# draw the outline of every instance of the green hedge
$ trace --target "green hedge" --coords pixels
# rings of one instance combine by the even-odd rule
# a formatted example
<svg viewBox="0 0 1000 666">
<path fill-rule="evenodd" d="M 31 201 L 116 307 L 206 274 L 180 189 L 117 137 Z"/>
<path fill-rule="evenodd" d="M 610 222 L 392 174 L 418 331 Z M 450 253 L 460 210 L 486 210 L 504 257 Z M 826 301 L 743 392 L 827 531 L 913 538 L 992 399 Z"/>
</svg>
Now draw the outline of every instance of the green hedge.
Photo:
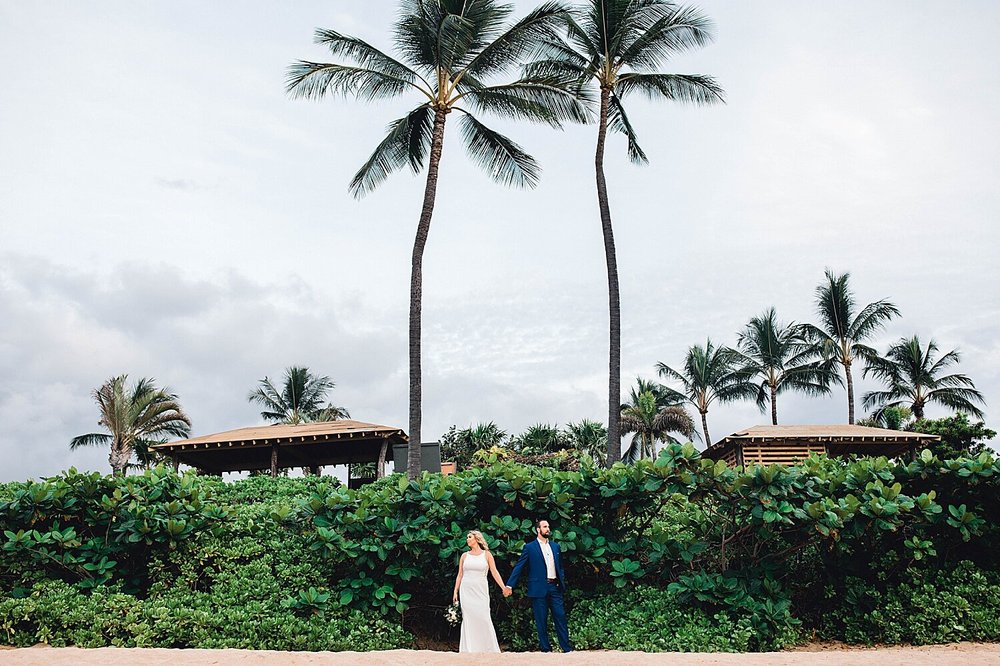
<svg viewBox="0 0 1000 666">
<path fill-rule="evenodd" d="M 269 604 L 243 600 L 232 596 L 179 589 L 145 600 L 107 588 L 96 589 L 90 594 L 81 593 L 77 588 L 59 580 L 36 584 L 26 598 L 11 598 L 0 601 L 0 640 L 11 645 L 26 647 L 41 642 L 56 646 L 103 647 L 227 648 L 324 651 L 393 649 L 413 646 L 413 638 L 398 625 L 379 616 L 341 609 L 303 617 Z"/>
<path fill-rule="evenodd" d="M 888 586 L 855 578 L 848 579 L 840 602 L 822 622 L 821 633 L 824 637 L 843 640 L 850 643 L 883 644 L 907 643 L 920 645 L 963 641 L 1000 642 L 1000 572 L 980 570 L 970 562 L 962 562 L 952 569 L 909 569 L 902 582 Z"/>
<path fill-rule="evenodd" d="M 779 648 L 812 631 L 854 642 L 935 641 L 957 636 L 996 636 L 986 618 L 993 610 L 991 596 L 967 593 L 968 609 L 944 634 L 904 627 L 901 619 L 911 607 L 930 614 L 928 584 L 939 597 L 966 594 L 957 583 L 963 570 L 995 582 L 1000 565 L 1000 463 L 989 454 L 943 461 L 926 452 L 908 464 L 872 458 L 848 462 L 816 457 L 794 467 L 756 467 L 745 472 L 703 459 L 689 446 L 668 446 L 655 462 L 565 471 L 503 463 L 446 477 L 426 474 L 413 482 L 395 475 L 354 492 L 327 477 L 299 479 L 256 477 L 233 483 L 160 469 L 121 479 L 72 471 L 45 481 L 0 485 L 0 593 L 6 596 L 0 615 L 10 643 L 35 640 L 93 645 L 133 640 L 143 644 L 337 649 L 337 645 L 390 648 L 420 640 L 458 641 L 443 619 L 467 529 L 486 533 L 502 574 L 507 576 L 537 516 L 549 518 L 563 550 L 569 580 L 572 630 L 580 646 L 627 649 L 756 650 Z M 500 641 L 520 650 L 534 647 L 529 605 L 519 591 L 512 600 L 493 600 Z M 380 627 L 371 642 L 363 642 L 345 629 L 344 621 Z M 128 623 L 105 610 L 111 602 L 137 608 Z M 876 600 L 863 614 L 856 599 Z M 72 609 L 57 601 L 75 593 Z"/>
</svg>

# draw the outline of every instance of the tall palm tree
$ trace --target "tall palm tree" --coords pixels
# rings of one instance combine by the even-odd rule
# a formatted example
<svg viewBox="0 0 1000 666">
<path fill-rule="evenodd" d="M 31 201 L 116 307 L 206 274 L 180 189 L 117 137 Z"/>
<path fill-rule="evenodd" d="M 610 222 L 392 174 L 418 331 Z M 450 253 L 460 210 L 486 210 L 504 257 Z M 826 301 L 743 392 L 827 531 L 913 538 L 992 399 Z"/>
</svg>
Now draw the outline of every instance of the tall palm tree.
<svg viewBox="0 0 1000 666">
<path fill-rule="evenodd" d="M 750 380 L 749 375 L 738 367 L 739 353 L 727 347 L 716 347 L 709 338 L 704 346 L 694 345 L 689 348 L 682 369 L 678 371 L 662 363 L 657 363 L 657 370 L 660 377 L 677 381 L 681 384 L 681 390 L 677 393 L 696 408 L 701 417 L 704 439 L 706 446 L 712 445 L 707 422 L 707 415 L 710 405 L 716 401 L 723 403 L 755 398 L 759 390 Z"/>
<path fill-rule="evenodd" d="M 263 407 L 260 415 L 266 421 L 274 423 L 295 424 L 338 420 L 344 418 L 351 418 L 348 410 L 326 402 L 327 394 L 336 386 L 330 377 L 313 375 L 306 367 L 293 366 L 286 369 L 284 380 L 280 386 L 276 386 L 267 376 L 259 381 L 257 387 L 249 392 L 247 399 L 251 404 L 255 403 Z"/>
<path fill-rule="evenodd" d="M 447 116 L 454 111 L 461 111 L 460 130 L 471 159 L 502 184 L 531 188 L 537 183 L 540 169 L 534 159 L 513 141 L 484 125 L 469 109 L 508 118 L 546 123 L 557 128 L 566 120 L 584 122 L 588 118 L 580 102 L 548 77 L 526 77 L 496 85 L 487 85 L 486 81 L 506 74 L 535 50 L 539 39 L 555 36 L 565 20 L 566 9 L 556 2 L 544 2 L 517 23 L 504 27 L 513 9 L 495 0 L 402 0 L 394 38 L 402 59 L 391 57 L 362 40 L 331 30 L 317 30 L 316 41 L 354 64 L 337 64 L 300 61 L 289 67 L 287 90 L 296 97 L 320 98 L 328 94 L 354 96 L 365 102 L 386 99 L 411 91 L 421 100 L 417 107 L 388 126 L 388 134 L 350 182 L 350 191 L 358 198 L 380 185 L 392 172 L 407 166 L 416 174 L 427 164 L 427 174 L 421 211 L 412 253 L 409 322 L 409 370 L 410 380 L 408 473 L 412 479 L 420 473 L 421 413 L 421 330 L 422 260 L 434 207 Z"/>
<path fill-rule="evenodd" d="M 676 402 L 670 391 L 653 382 L 647 382 L 638 377 L 636 387 L 632 389 L 629 403 L 620 406 L 622 430 L 625 434 L 634 433 L 628 449 L 622 457 L 623 462 L 631 463 L 644 458 L 656 458 L 656 442 L 673 442 L 677 441 L 668 433 L 677 432 L 689 439 L 694 436 L 695 428 L 693 420 L 684 408 Z"/>
<path fill-rule="evenodd" d="M 741 371 L 758 384 L 756 400 L 758 406 L 763 413 L 770 402 L 772 424 L 777 425 L 777 396 L 787 391 L 795 391 L 814 396 L 828 394 L 832 383 L 839 381 L 839 376 L 833 372 L 832 360 L 819 358 L 817 347 L 808 343 L 800 325 L 792 322 L 786 324 L 778 322 L 774 307 L 760 315 L 752 318 L 739 335 L 739 348 Z"/>
<path fill-rule="evenodd" d="M 867 392 L 863 398 L 864 408 L 876 407 L 872 417 L 879 420 L 882 412 L 891 407 L 909 407 L 915 419 L 923 419 L 926 405 L 934 403 L 969 414 L 980 419 L 984 418 L 984 413 L 975 403 L 985 405 L 984 398 L 969 377 L 962 373 L 942 374 L 946 369 L 960 361 L 960 353 L 956 348 L 938 357 L 938 346 L 932 338 L 925 348 L 917 335 L 910 338 L 902 338 L 891 346 L 883 358 L 874 358 L 865 369 L 864 376 L 872 376 L 888 385 L 887 390 Z"/>
<path fill-rule="evenodd" d="M 129 386 L 127 374 L 111 378 L 92 392 L 92 396 L 99 406 L 100 418 L 98 422 L 109 433 L 94 433 L 73 437 L 69 447 L 74 450 L 83 446 L 110 446 L 109 462 L 115 475 L 122 475 L 128 467 L 134 452 L 140 451 L 149 456 L 149 446 L 166 440 L 166 436 L 186 437 L 190 434 L 191 421 L 181 408 L 177 396 L 166 389 L 157 388 L 153 378 L 142 378 Z"/>
<path fill-rule="evenodd" d="M 885 323 L 899 314 L 898 308 L 892 303 L 884 299 L 868 304 L 859 311 L 855 311 L 855 300 L 848 283 L 850 274 L 846 272 L 838 276 L 828 269 L 824 272 L 826 280 L 816 288 L 816 310 L 819 317 L 819 325 L 805 324 L 802 329 L 812 341 L 819 346 L 824 355 L 830 357 L 843 368 L 848 400 L 848 424 L 855 424 L 854 382 L 852 372 L 852 365 L 858 357 L 865 360 L 877 357 L 877 351 L 863 343 L 884 327 Z"/>
<path fill-rule="evenodd" d="M 604 166 L 605 144 L 608 130 L 623 133 L 627 141 L 627 155 L 635 165 L 648 162 L 626 113 L 624 102 L 631 95 L 640 93 L 650 99 L 709 104 L 723 101 L 723 91 L 713 78 L 707 76 L 667 74 L 658 71 L 665 61 L 676 54 L 708 44 L 713 39 L 711 22 L 696 9 L 679 6 L 668 0 L 584 0 L 569 23 L 568 42 L 547 39 L 544 58 L 526 68 L 531 75 L 562 77 L 575 82 L 580 89 L 595 88 L 599 90 L 598 128 L 595 158 L 596 186 L 605 250 L 609 289 L 609 414 L 608 465 L 619 460 L 621 435 L 619 426 L 620 378 L 620 298 L 615 245 Z"/>
</svg>

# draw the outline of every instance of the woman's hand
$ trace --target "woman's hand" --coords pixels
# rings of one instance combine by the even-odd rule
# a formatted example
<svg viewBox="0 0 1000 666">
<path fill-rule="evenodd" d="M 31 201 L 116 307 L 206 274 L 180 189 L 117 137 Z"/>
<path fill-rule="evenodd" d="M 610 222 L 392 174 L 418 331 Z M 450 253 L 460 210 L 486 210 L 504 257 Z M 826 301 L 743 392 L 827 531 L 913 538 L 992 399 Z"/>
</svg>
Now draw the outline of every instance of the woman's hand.
<svg viewBox="0 0 1000 666">
<path fill-rule="evenodd" d="M 453 599 L 452 603 L 455 604 L 459 603 L 458 602 L 458 594 L 456 593 L 453 594 Z"/>
</svg>

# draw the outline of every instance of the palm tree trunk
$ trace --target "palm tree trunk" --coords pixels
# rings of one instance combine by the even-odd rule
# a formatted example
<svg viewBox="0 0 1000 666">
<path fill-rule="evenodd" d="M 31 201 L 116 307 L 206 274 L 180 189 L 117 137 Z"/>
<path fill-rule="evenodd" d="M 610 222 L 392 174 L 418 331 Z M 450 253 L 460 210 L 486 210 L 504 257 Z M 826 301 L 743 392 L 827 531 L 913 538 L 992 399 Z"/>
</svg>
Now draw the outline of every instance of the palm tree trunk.
<svg viewBox="0 0 1000 666">
<path fill-rule="evenodd" d="M 131 449 L 121 442 L 113 440 L 109 456 L 109 461 L 114 476 L 123 476 L 127 465 L 131 456 Z"/>
<path fill-rule="evenodd" d="M 608 120 L 608 108 L 611 89 L 602 87 L 598 138 L 595 159 L 597 192 L 603 233 L 608 274 L 609 296 L 609 399 L 608 434 L 608 456 L 607 463 L 609 467 L 620 460 L 621 454 L 620 411 L 621 407 L 620 366 L 621 343 L 620 338 L 620 298 L 615 246 L 608 197 L 607 187 L 603 164 Z"/>
<path fill-rule="evenodd" d="M 422 209 L 414 244 L 411 265 L 410 309 L 409 320 L 409 372 L 410 386 L 409 409 L 409 438 L 407 460 L 408 477 L 414 480 L 421 472 L 421 314 L 422 288 L 422 258 L 427 239 L 435 201 L 439 164 L 442 152 L 446 113 L 444 109 L 435 109 L 430 156 Z"/>
<path fill-rule="evenodd" d="M 707 410 L 700 411 L 703 429 L 705 440 L 706 448 L 711 446 L 712 442 L 710 438 L 709 431 L 707 423 Z"/>
<path fill-rule="evenodd" d="M 771 415 L 772 419 L 772 425 L 777 425 L 778 423 L 777 417 L 776 400 L 776 388 L 773 384 L 770 387 Z"/>
<path fill-rule="evenodd" d="M 843 363 L 845 371 L 847 388 L 849 414 L 848 415 L 848 424 L 855 424 L 854 386 L 850 360 Z"/>
</svg>

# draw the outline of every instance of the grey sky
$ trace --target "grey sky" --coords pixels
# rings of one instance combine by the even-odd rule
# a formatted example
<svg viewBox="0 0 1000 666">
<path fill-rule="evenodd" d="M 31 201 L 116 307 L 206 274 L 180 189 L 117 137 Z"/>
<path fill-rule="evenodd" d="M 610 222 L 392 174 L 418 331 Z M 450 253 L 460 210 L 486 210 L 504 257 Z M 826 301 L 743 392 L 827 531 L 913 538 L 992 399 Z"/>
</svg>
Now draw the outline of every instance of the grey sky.
<svg viewBox="0 0 1000 666">
<path fill-rule="evenodd" d="M 111 375 L 153 376 L 179 394 L 198 435 L 259 422 L 245 395 L 258 379 L 299 363 L 335 378 L 334 400 L 362 421 L 407 426 L 406 343 L 409 263 L 423 180 L 401 172 L 361 202 L 350 198 L 346 184 L 393 120 L 414 105 L 410 99 L 365 106 L 353 101 L 291 101 L 283 92 L 284 69 L 294 58 L 325 59 L 310 37 L 316 27 L 336 28 L 388 48 L 396 2 L 26 2 L 0 0 L 0 455 L 0 481 L 49 474 L 69 466 L 107 470 L 106 451 L 68 452 L 69 438 L 95 429 L 97 413 L 88 393 Z M 622 286 L 624 391 L 636 375 L 652 377 L 655 362 L 679 363 L 686 347 L 706 337 L 729 345 L 748 318 L 774 304 L 785 321 L 811 319 L 813 291 L 827 267 L 850 271 L 860 303 L 889 296 L 903 311 L 877 344 L 915 333 L 963 351 L 962 367 L 987 396 L 987 423 L 1000 424 L 1000 296 L 998 268 L 1000 54 L 995 42 L 1000 6 L 990 2 L 932 2 L 754 3 L 705 1 L 697 4 L 717 22 L 717 43 L 676 60 L 669 71 L 714 74 L 727 91 L 727 105 L 701 109 L 633 101 L 630 114 L 652 164 L 642 169 L 627 164 L 621 139 L 612 139 L 607 164 Z M 446 138 L 438 201 L 424 262 L 424 439 L 435 439 L 448 427 L 492 419 L 506 429 L 606 416 L 606 275 L 593 184 L 594 126 L 564 130 L 492 122 L 542 161 L 543 181 L 535 191 L 511 191 L 493 184 L 467 160 L 453 130 Z M 847 399 L 839 389 L 829 399 L 784 398 L 778 405 L 782 422 L 843 422 Z M 716 407 L 709 416 L 714 437 L 766 420 L 752 404 Z"/>
</svg>

